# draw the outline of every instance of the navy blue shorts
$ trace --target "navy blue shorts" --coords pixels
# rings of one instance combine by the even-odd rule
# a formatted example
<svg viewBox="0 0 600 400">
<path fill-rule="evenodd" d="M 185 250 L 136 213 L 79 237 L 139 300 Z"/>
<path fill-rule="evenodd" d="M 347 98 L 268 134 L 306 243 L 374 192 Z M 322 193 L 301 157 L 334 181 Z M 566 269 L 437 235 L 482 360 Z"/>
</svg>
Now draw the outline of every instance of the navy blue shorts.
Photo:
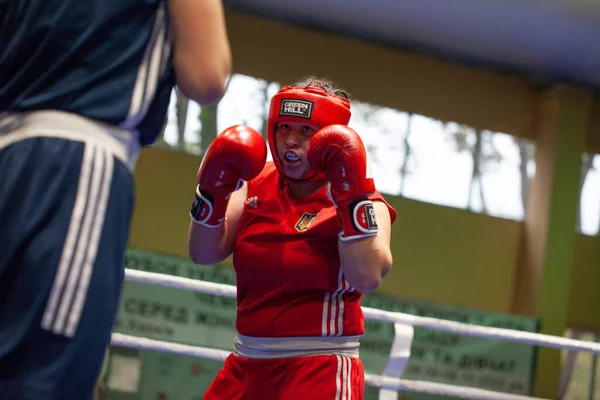
<svg viewBox="0 0 600 400">
<path fill-rule="evenodd" d="M 130 170 L 106 148 L 95 143 L 47 136 L 26 138 L 8 143 L 0 131 L 0 399 L 20 400 L 91 399 L 110 338 L 116 313 L 124 275 L 124 258 L 133 206 L 133 180 Z"/>
</svg>

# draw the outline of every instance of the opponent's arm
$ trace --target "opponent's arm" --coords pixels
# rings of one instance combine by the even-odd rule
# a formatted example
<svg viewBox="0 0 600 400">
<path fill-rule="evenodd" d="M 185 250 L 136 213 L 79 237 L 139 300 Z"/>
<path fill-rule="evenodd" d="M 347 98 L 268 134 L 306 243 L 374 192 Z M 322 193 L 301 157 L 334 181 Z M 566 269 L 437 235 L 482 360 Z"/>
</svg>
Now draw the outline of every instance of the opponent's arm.
<svg viewBox="0 0 600 400">
<path fill-rule="evenodd" d="M 221 0 L 167 0 L 174 43 L 174 65 L 177 85 L 187 97 L 203 105 L 216 102 L 223 96 L 226 90 L 226 82 L 231 72 L 232 62 L 231 52 L 227 33 L 223 8 Z"/>
<path fill-rule="evenodd" d="M 214 139 L 205 154 L 198 172 L 198 184 L 190 212 L 191 220 L 188 237 L 188 249 L 190 257 L 195 263 L 207 265 L 223 261 L 232 253 L 247 191 L 246 181 L 253 179 L 260 173 L 266 161 L 266 145 L 261 135 L 250 127 L 238 125 L 226 129 Z"/>
<path fill-rule="evenodd" d="M 318 131 L 311 140 L 307 156 L 311 167 L 316 172 L 323 171 L 329 181 L 327 188 L 329 196 L 336 206 L 337 217 L 340 228 L 338 247 L 342 268 L 349 284 L 363 293 L 369 292 L 376 289 L 385 275 L 392 269 L 392 257 L 390 248 L 391 220 L 387 206 L 382 202 L 373 202 L 367 198 L 375 191 L 375 184 L 368 171 L 366 150 L 358 134 L 349 127 L 341 125 L 331 125 Z"/>
</svg>

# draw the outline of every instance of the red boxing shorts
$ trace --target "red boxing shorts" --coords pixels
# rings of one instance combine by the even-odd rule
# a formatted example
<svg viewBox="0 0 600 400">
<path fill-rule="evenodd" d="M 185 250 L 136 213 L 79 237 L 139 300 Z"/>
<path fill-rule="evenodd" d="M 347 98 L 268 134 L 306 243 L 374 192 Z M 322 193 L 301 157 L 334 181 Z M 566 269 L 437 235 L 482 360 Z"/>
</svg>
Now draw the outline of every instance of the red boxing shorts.
<svg viewBox="0 0 600 400">
<path fill-rule="evenodd" d="M 231 354 L 226 360 L 224 366 L 208 389 L 204 396 L 203 400 L 359 400 L 364 400 L 364 370 L 360 359 L 346 356 L 332 355 L 304 356 L 291 358 L 257 359 L 244 358 Z"/>
</svg>

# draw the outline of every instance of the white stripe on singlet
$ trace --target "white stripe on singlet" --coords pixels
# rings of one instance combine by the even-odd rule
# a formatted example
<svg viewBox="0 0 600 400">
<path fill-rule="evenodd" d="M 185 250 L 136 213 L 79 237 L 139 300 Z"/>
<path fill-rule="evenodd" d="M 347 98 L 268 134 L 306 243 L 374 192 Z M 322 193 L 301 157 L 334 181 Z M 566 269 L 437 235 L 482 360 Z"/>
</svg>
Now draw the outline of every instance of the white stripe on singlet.
<svg viewBox="0 0 600 400">
<path fill-rule="evenodd" d="M 132 94 L 130 106 L 126 120 L 121 125 L 122 128 L 133 129 L 143 120 L 154 98 L 160 77 L 164 74 L 171 51 L 171 43 L 167 19 L 168 19 L 164 3 L 158 7 L 152 34 L 147 46 L 139 68 Z"/>
<path fill-rule="evenodd" d="M 324 299 L 322 321 L 322 336 L 341 336 L 343 332 L 344 301 L 343 296 L 346 292 L 350 292 L 354 291 L 354 288 L 350 286 L 344 277 L 342 269 L 340 265 L 338 276 L 338 287 L 334 292 L 326 293 Z"/>
</svg>

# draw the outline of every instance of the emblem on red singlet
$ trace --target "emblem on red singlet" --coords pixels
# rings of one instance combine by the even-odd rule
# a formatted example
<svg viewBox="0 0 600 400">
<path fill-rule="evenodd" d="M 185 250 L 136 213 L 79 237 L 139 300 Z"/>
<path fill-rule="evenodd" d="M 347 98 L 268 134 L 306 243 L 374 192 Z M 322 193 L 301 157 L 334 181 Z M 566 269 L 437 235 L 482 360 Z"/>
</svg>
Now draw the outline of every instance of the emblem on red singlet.
<svg viewBox="0 0 600 400">
<path fill-rule="evenodd" d="M 318 214 L 314 213 L 312 213 L 304 212 L 300 218 L 295 225 L 295 229 L 299 232 L 303 232 L 307 230 L 309 228 L 316 218 Z"/>
</svg>

